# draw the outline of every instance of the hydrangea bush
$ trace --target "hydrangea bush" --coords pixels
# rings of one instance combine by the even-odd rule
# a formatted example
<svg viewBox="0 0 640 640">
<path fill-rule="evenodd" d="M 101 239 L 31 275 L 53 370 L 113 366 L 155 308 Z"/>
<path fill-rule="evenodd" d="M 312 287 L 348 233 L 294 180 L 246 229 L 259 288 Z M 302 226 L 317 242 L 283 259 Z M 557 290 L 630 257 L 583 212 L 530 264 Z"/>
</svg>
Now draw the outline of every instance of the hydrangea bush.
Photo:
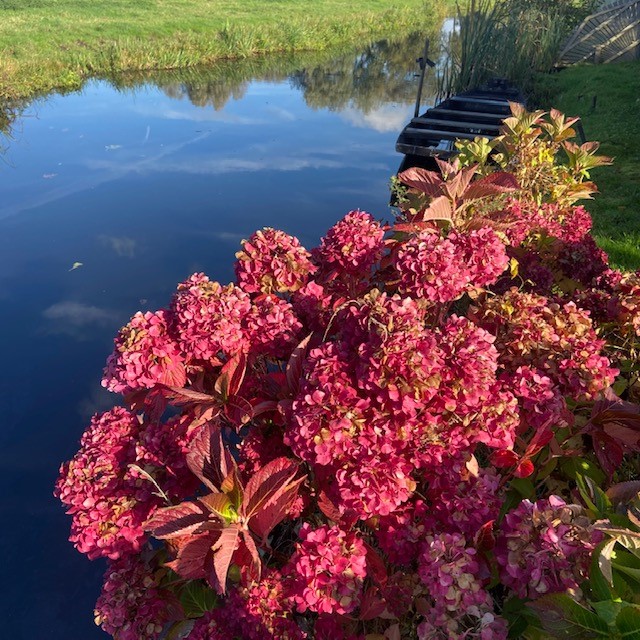
<svg viewBox="0 0 640 640">
<path fill-rule="evenodd" d="M 70 541 L 90 558 L 108 558 L 103 590 L 95 608 L 96 623 L 118 640 L 409 639 L 640 638 L 640 391 L 637 356 L 640 339 L 640 275 L 614 271 L 589 235 L 590 215 L 575 202 L 594 191 L 587 171 L 604 162 L 593 143 L 579 147 L 571 142 L 573 120 L 515 109 L 498 140 L 465 143 L 455 163 L 440 162 L 439 172 L 413 169 L 400 175 L 397 220 L 385 226 L 363 211 L 350 211 L 310 252 L 285 232 L 266 227 L 242 243 L 235 266 L 236 282 L 224 285 L 199 272 L 182 282 L 164 310 L 136 314 L 118 334 L 104 373 L 103 386 L 120 396 L 119 406 L 93 417 L 74 458 L 62 465 L 55 492 L 72 518 Z"/>
</svg>

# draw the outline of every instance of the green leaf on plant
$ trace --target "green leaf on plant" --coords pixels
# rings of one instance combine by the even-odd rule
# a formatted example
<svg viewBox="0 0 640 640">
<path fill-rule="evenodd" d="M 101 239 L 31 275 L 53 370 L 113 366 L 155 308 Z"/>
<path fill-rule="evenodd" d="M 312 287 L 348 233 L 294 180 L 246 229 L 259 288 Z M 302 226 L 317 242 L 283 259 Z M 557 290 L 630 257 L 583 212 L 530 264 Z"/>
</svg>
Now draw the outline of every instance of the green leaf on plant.
<svg viewBox="0 0 640 640">
<path fill-rule="evenodd" d="M 616 625 L 619 633 L 619 637 L 625 640 L 640 640 L 640 608 L 637 606 L 624 606 L 616 618 Z"/>
<path fill-rule="evenodd" d="M 217 598 L 215 592 L 211 589 L 202 581 L 191 581 L 186 583 L 180 593 L 180 601 L 186 616 L 189 618 L 197 618 L 201 617 L 216 606 Z"/>
<path fill-rule="evenodd" d="M 552 638 L 574 638 L 578 640 L 590 638 L 611 638 L 609 626 L 594 612 L 582 606 L 565 593 L 546 594 L 528 605 L 532 609 L 537 613 L 543 628 Z"/>
</svg>

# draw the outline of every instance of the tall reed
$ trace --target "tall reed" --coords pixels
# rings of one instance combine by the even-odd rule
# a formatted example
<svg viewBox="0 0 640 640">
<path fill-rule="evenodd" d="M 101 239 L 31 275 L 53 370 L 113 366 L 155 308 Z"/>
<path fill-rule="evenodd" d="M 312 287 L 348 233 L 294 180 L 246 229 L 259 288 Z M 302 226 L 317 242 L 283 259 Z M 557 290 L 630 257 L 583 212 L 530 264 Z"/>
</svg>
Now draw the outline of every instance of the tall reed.
<svg viewBox="0 0 640 640">
<path fill-rule="evenodd" d="M 442 94 L 458 93 L 481 85 L 491 77 L 507 78 L 525 89 L 530 88 L 535 72 L 551 70 L 562 43 L 578 17 L 590 9 L 594 1 L 588 0 L 549 2 L 545 0 L 467 0 L 463 7 L 457 6 L 458 29 L 452 34 L 449 44 L 449 57 L 440 72 L 439 88 Z"/>
</svg>

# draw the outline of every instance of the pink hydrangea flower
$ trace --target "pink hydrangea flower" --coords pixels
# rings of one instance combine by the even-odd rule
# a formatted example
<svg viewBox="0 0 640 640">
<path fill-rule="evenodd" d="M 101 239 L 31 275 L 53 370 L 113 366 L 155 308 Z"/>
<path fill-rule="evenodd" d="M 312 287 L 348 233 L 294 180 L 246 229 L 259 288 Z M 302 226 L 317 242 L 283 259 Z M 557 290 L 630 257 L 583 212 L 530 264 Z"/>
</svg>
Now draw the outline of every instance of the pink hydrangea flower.
<svg viewBox="0 0 640 640">
<path fill-rule="evenodd" d="M 587 577 L 591 553 L 604 536 L 596 530 L 582 508 L 576 505 L 567 505 L 560 497 L 552 496 L 533 503 L 524 499 L 517 508 L 505 515 L 496 541 L 495 554 L 502 582 L 522 598 L 534 599 L 546 594 L 578 588 L 580 583 Z"/>
<path fill-rule="evenodd" d="M 320 246 L 312 251 L 313 260 L 319 267 L 316 280 L 333 292 L 337 292 L 351 297 L 360 293 L 370 280 L 372 268 L 382 255 L 384 247 L 384 228 L 368 213 L 357 210 L 350 212 L 340 221 L 333 226 L 321 240 Z"/>
<path fill-rule="evenodd" d="M 445 238 L 435 231 L 425 231 L 410 239 L 399 248 L 394 265 L 399 277 L 398 289 L 401 293 L 439 303 L 449 302 L 457 299 L 470 287 L 484 287 L 495 282 L 508 265 L 509 261 L 504 244 L 491 228 L 483 228 L 464 233 L 453 229 Z"/>
<path fill-rule="evenodd" d="M 488 299 L 472 315 L 475 322 L 496 336 L 496 346 L 500 354 L 499 362 L 507 370 L 515 371 L 520 366 L 530 366 L 536 368 L 560 387 L 561 394 L 578 400 L 591 399 L 611 384 L 618 372 L 601 353 L 605 343 L 597 337 L 588 313 L 569 302 L 561 306 L 542 297 L 512 289 L 503 295 Z"/>
<path fill-rule="evenodd" d="M 180 619 L 183 615 L 179 603 L 173 594 L 160 586 L 158 578 L 151 568 L 138 556 L 129 556 L 109 563 L 105 575 L 101 594 L 97 601 L 95 611 L 95 621 L 107 633 L 120 640 L 157 640 L 161 636 L 165 624 L 172 620 Z"/>
<path fill-rule="evenodd" d="M 296 291 L 305 285 L 310 275 L 316 272 L 316 268 L 310 261 L 310 253 L 300 245 L 298 239 L 283 232 L 267 227 L 253 234 L 248 241 L 243 241 L 241 250 L 236 255 L 235 272 L 239 286 L 248 293 L 283 293 Z"/>
<path fill-rule="evenodd" d="M 247 317 L 252 309 L 249 297 L 244 291 L 233 285 L 222 286 L 216 282 L 212 282 L 204 273 L 196 273 L 179 285 L 172 301 L 173 327 L 182 351 L 194 360 L 206 360 L 217 359 L 221 356 L 227 358 L 238 352 L 246 351 L 249 345 L 244 327 Z"/>
<path fill-rule="evenodd" d="M 288 564 L 286 572 L 291 578 L 290 591 L 289 595 L 296 604 L 298 612 L 308 611 L 343 615 L 349 613 L 358 607 L 362 591 L 363 582 L 367 574 L 366 549 L 363 542 L 354 531 L 346 532 L 336 526 L 332 527 L 326 525 L 313 529 L 308 523 L 304 523 L 299 532 L 300 539 Z"/>
<path fill-rule="evenodd" d="M 250 346 L 250 352 L 254 355 L 263 355 L 276 358 L 287 358 L 302 338 L 302 325 L 289 302 L 274 295 L 266 295 L 256 298 L 253 302 L 250 313 L 246 316 L 245 331 L 245 336 Z"/>
<path fill-rule="evenodd" d="M 186 381 L 184 358 L 177 344 L 168 332 L 172 321 L 171 314 L 163 309 L 154 313 L 136 313 L 127 325 L 121 329 L 114 341 L 116 349 L 108 358 L 101 385 L 113 392 L 126 394 L 139 389 L 149 389 L 158 384 L 182 387 Z"/>
<path fill-rule="evenodd" d="M 81 439 L 81 447 L 72 460 L 62 465 L 55 489 L 55 494 L 67 508 L 67 512 L 72 516 L 71 534 L 70 539 L 79 551 L 88 555 L 90 559 L 105 556 L 114 559 L 139 551 L 146 538 L 143 525 L 150 513 L 159 503 L 159 498 L 153 495 L 154 488 L 148 480 L 137 478 L 128 466 L 136 462 L 136 446 L 142 427 L 136 415 L 118 406 L 108 412 L 95 415 Z"/>
</svg>

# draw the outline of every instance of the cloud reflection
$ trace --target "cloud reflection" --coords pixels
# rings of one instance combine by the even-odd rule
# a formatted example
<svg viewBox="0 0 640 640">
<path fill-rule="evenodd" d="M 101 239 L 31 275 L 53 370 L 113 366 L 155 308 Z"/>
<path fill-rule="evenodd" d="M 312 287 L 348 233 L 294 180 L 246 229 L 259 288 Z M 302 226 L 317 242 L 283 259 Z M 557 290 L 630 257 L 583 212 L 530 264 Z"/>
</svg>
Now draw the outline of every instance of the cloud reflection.
<svg viewBox="0 0 640 640">
<path fill-rule="evenodd" d="M 102 244 L 112 249 L 118 256 L 122 257 L 133 258 L 135 253 L 136 246 L 136 242 L 134 239 L 127 237 L 120 237 L 101 235 L 98 238 Z"/>
<path fill-rule="evenodd" d="M 81 341 L 90 338 L 92 329 L 107 327 L 112 328 L 118 321 L 119 316 L 114 311 L 74 301 L 63 301 L 54 304 L 43 311 L 42 315 L 47 321 L 44 332 L 52 334 L 66 335 Z"/>
</svg>

